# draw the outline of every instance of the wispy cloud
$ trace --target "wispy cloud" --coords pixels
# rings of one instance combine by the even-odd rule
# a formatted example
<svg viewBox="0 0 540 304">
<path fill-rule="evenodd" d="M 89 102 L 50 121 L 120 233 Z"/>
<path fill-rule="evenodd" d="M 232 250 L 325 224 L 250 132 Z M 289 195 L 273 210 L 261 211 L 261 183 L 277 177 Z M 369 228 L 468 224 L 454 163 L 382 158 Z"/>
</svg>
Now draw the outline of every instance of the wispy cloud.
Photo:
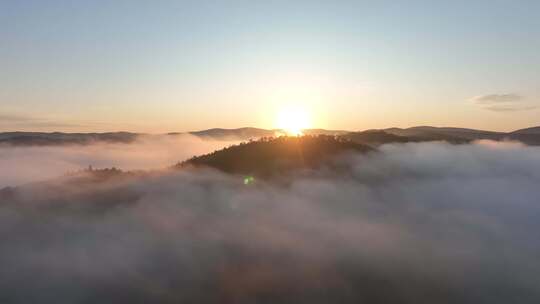
<svg viewBox="0 0 540 304">
<path fill-rule="evenodd" d="M 524 103 L 524 97 L 520 95 L 512 93 L 507 93 L 505 94 L 489 94 L 476 96 L 469 99 L 472 102 L 486 110 L 497 112 L 508 112 L 525 111 L 537 109 L 537 106 L 533 105 L 529 103 Z"/>
<path fill-rule="evenodd" d="M 522 101 L 523 97 L 519 95 L 511 93 L 507 93 L 509 94 L 491 94 L 476 96 L 470 99 L 472 101 L 478 104 L 489 104 L 508 103 L 512 103 Z"/>
<path fill-rule="evenodd" d="M 489 106 L 484 108 L 491 111 L 500 112 L 511 112 L 522 111 L 533 110 L 539 108 L 536 106 L 516 105 L 507 105 L 503 106 L 499 105 L 492 105 L 494 106 Z"/>
</svg>

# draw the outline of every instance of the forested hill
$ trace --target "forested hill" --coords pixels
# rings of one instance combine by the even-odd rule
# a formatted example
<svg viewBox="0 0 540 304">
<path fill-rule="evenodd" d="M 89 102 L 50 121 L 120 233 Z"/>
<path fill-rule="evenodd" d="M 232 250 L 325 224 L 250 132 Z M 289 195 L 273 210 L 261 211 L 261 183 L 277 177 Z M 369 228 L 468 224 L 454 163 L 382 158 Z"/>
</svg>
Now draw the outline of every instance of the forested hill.
<svg viewBox="0 0 540 304">
<path fill-rule="evenodd" d="M 194 157 L 184 162 L 177 164 L 176 168 L 195 167 L 211 167 L 227 173 L 263 176 L 269 176 L 299 168 L 314 168 L 322 164 L 327 160 L 340 154 L 351 152 L 366 152 L 374 150 L 366 145 L 353 142 L 339 137 L 324 135 L 312 136 L 290 137 L 285 136 L 274 138 L 262 138 L 256 141 L 252 141 L 233 146 L 204 155 Z"/>
</svg>

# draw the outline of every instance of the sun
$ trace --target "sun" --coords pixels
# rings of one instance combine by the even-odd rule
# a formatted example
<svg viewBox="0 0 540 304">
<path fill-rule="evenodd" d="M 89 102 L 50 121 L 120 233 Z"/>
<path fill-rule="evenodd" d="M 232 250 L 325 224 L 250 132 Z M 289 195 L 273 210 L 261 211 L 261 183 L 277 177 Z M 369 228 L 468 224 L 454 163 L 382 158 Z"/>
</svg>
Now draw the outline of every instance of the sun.
<svg viewBox="0 0 540 304">
<path fill-rule="evenodd" d="M 278 112 L 276 124 L 277 128 L 281 129 L 288 135 L 297 136 L 302 135 L 302 130 L 309 128 L 311 125 L 309 112 L 305 109 L 300 107 L 294 107 L 286 107 L 282 109 Z"/>
</svg>

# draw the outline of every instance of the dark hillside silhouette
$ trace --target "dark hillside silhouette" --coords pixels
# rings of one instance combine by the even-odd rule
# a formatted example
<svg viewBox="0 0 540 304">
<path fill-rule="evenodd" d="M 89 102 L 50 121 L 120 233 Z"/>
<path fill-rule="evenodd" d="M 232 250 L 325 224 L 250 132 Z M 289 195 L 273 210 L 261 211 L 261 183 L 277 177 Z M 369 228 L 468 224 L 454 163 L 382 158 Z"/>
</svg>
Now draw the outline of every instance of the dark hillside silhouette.
<svg viewBox="0 0 540 304">
<path fill-rule="evenodd" d="M 177 164 L 176 168 L 190 167 L 212 167 L 227 173 L 240 174 L 250 174 L 258 176 L 269 176 L 298 168 L 315 168 L 333 156 L 350 151 L 363 152 L 372 151 L 370 147 L 339 137 L 323 135 L 313 136 L 266 138 L 229 147 L 206 155 L 194 157 L 184 162 Z"/>
<path fill-rule="evenodd" d="M 354 142 L 376 146 L 381 144 L 392 143 L 438 141 L 444 141 L 455 144 L 465 144 L 477 140 L 485 139 L 498 141 L 505 140 L 516 140 L 528 145 L 540 145 L 540 127 L 534 127 L 508 132 L 499 132 L 462 128 L 446 127 L 418 126 L 417 127 L 403 128 L 372 129 L 363 131 L 351 132 L 343 130 L 304 129 L 302 134 L 314 136 L 320 135 L 341 136 Z M 126 144 L 135 143 L 142 137 L 151 138 L 157 134 L 148 134 L 124 132 L 92 133 L 69 133 L 55 132 L 51 133 L 35 132 L 0 132 L 0 147 L 7 146 L 51 146 L 74 145 L 90 145 L 96 143 L 122 143 Z M 172 132 L 164 135 L 176 136 L 189 134 L 205 140 L 230 141 L 242 141 L 253 140 L 265 137 L 272 137 L 286 133 L 282 130 L 276 129 L 272 130 L 249 127 L 230 129 L 217 128 L 190 132 Z"/>
<path fill-rule="evenodd" d="M 189 134 L 205 139 L 216 140 L 247 140 L 255 138 L 259 138 L 263 137 L 274 136 L 276 132 L 273 130 L 268 130 L 256 128 L 248 127 L 243 128 L 231 129 L 215 128 L 206 130 L 196 131 L 189 132 Z"/>
<path fill-rule="evenodd" d="M 401 143 L 421 141 L 419 139 L 412 137 L 401 136 L 393 134 L 380 130 L 368 130 L 361 132 L 351 132 L 341 136 L 356 143 L 368 144 L 366 145 L 376 146 L 389 143 Z"/>
<path fill-rule="evenodd" d="M 4 145 L 19 146 L 49 146 L 72 145 L 88 145 L 100 142 L 105 143 L 124 143 L 126 144 L 135 142 L 141 134 L 136 133 L 124 132 L 91 133 L 72 133 L 54 132 L 50 133 L 38 132 L 4 132 L 0 134 L 0 146 Z"/>
</svg>

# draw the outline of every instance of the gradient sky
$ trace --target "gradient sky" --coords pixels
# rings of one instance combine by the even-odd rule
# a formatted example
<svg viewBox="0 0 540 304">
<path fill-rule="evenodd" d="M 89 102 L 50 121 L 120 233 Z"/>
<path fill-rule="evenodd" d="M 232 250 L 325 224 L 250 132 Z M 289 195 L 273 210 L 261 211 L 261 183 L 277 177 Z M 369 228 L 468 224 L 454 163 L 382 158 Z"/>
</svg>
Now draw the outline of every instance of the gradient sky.
<svg viewBox="0 0 540 304">
<path fill-rule="evenodd" d="M 418 125 L 455 126 L 507 131 L 540 124 L 540 45 L 540 1 L 436 1 L 71 1 L 48 1 L 0 0 L 0 131 L 21 130 L 105 131 L 120 130 L 151 132 L 183 131 L 216 127 L 274 127 L 276 114 L 280 108 L 292 104 L 309 109 L 314 127 L 356 130 L 395 126 L 404 127 Z"/>
</svg>

